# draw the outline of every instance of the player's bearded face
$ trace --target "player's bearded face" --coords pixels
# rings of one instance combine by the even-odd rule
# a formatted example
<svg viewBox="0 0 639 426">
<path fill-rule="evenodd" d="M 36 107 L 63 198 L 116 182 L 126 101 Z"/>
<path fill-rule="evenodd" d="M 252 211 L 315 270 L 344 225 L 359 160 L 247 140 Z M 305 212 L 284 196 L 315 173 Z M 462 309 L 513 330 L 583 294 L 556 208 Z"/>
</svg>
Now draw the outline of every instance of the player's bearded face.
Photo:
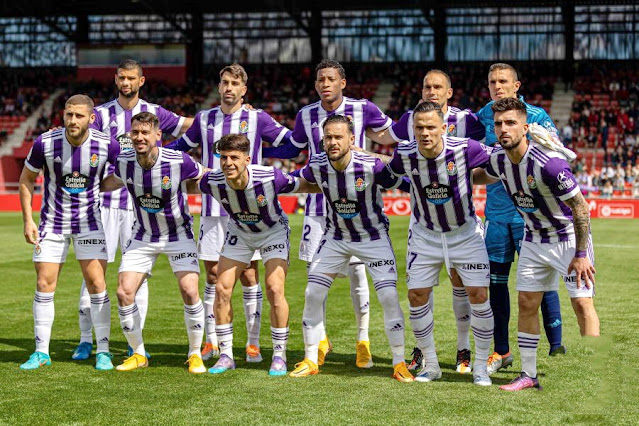
<svg viewBox="0 0 639 426">
<path fill-rule="evenodd" d="M 447 104 L 448 100 L 452 97 L 453 91 L 449 86 L 446 77 L 439 73 L 434 72 L 426 75 L 424 79 L 422 91 L 422 101 L 429 101 L 437 103 L 441 107 Z"/>
<path fill-rule="evenodd" d="M 234 77 L 231 73 L 225 72 L 221 77 L 218 89 L 220 95 L 223 103 L 228 106 L 235 106 L 238 102 L 241 103 L 247 91 L 247 87 L 240 77 Z"/>
<path fill-rule="evenodd" d="M 145 155 L 152 151 L 157 146 L 157 142 L 161 139 L 161 129 L 152 127 L 151 123 L 145 123 L 137 121 L 133 121 L 131 128 L 131 137 L 135 151 L 139 155 Z"/>
<path fill-rule="evenodd" d="M 495 133 L 499 143 L 505 150 L 513 150 L 519 146 L 526 136 L 528 128 L 526 121 L 526 117 L 516 111 L 512 110 L 511 111 L 499 112 L 495 112 L 494 116 L 495 128 Z"/>
<path fill-rule="evenodd" d="M 339 99 L 346 84 L 346 80 L 341 78 L 338 70 L 334 68 L 326 68 L 318 70 L 315 83 L 315 88 L 322 101 L 327 102 L 333 102 Z"/>
<path fill-rule="evenodd" d="M 418 148 L 421 154 L 428 158 L 432 158 L 440 152 L 443 146 L 443 142 L 442 137 L 446 129 L 446 125 L 436 111 L 431 111 L 427 112 L 421 112 L 414 115 L 414 133 L 418 144 Z"/>
<path fill-rule="evenodd" d="M 236 179 L 245 173 L 247 167 L 250 163 L 250 156 L 241 151 L 220 151 L 220 162 L 223 173 L 227 179 Z"/>
<path fill-rule="evenodd" d="M 140 76 L 139 71 L 136 67 L 132 69 L 118 69 L 115 78 L 115 83 L 120 94 L 125 97 L 132 98 L 136 96 L 139 92 L 140 87 L 144 84 L 145 78 L 144 76 Z"/>
<path fill-rule="evenodd" d="M 74 139 L 84 139 L 84 137 L 87 133 L 89 128 L 89 124 L 94 121 L 95 117 L 88 105 L 68 105 L 65 109 L 63 119 L 66 131 L 69 136 Z"/>
<path fill-rule="evenodd" d="M 515 76 L 511 70 L 507 69 L 499 69 L 489 73 L 488 83 L 491 99 L 494 101 L 505 98 L 513 98 L 517 96 L 517 92 L 521 84 L 519 81 L 516 81 Z"/>
<path fill-rule="evenodd" d="M 324 148 L 330 161 L 339 161 L 350 152 L 350 147 L 354 140 L 354 135 L 348 130 L 348 126 L 344 123 L 336 123 L 325 126 L 323 138 Z"/>
</svg>

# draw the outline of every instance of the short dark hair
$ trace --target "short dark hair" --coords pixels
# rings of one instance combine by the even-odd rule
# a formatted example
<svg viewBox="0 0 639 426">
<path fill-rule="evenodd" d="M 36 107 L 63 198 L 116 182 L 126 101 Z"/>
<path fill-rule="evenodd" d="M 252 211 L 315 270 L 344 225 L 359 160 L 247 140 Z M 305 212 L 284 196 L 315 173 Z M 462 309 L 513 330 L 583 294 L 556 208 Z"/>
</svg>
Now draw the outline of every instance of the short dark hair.
<svg viewBox="0 0 639 426">
<path fill-rule="evenodd" d="M 527 111 L 526 104 L 522 101 L 516 98 L 503 98 L 493 103 L 491 107 L 493 112 L 503 112 L 512 110 L 517 111 L 520 115 L 527 116 Z"/>
<path fill-rule="evenodd" d="M 122 69 L 129 70 L 133 69 L 137 69 L 140 77 L 143 76 L 143 71 L 141 66 L 140 63 L 133 59 L 129 58 L 125 59 L 123 59 L 118 65 L 116 71 Z"/>
<path fill-rule="evenodd" d="M 226 66 L 219 72 L 220 80 L 224 73 L 228 72 L 230 74 L 235 78 L 240 78 L 245 85 L 248 79 L 248 76 L 244 68 L 240 64 L 234 63 Z"/>
<path fill-rule="evenodd" d="M 224 151 L 238 151 L 246 153 L 248 156 L 250 153 L 250 142 L 246 135 L 242 134 L 228 134 L 221 137 L 216 143 L 216 150 L 218 153 Z"/>
<path fill-rule="evenodd" d="M 495 71 L 500 70 L 510 70 L 514 77 L 514 81 L 518 81 L 518 74 L 515 68 L 511 65 L 504 63 L 495 63 L 490 66 L 489 70 L 489 74 Z"/>
<path fill-rule="evenodd" d="M 435 111 L 442 121 L 444 120 L 444 115 L 439 104 L 429 101 L 425 101 L 420 103 L 414 108 L 413 112 L 413 116 L 419 113 L 426 113 L 430 112 Z"/>
<path fill-rule="evenodd" d="M 325 60 L 327 59 L 323 60 L 316 66 L 315 71 L 316 76 L 317 74 L 321 69 L 332 68 L 337 69 L 338 72 L 341 78 L 344 79 L 346 78 L 346 75 L 344 67 L 338 62 L 334 60 Z"/>
<path fill-rule="evenodd" d="M 343 115 L 336 114 L 330 116 L 324 121 L 322 125 L 322 129 L 325 129 L 326 126 L 330 124 L 346 124 L 348 131 L 352 134 L 354 134 L 354 127 L 353 123 L 351 119 Z"/>
<path fill-rule="evenodd" d="M 131 124 L 135 121 L 142 123 L 146 123 L 150 124 L 152 128 L 157 129 L 159 128 L 159 120 L 156 115 L 152 113 L 147 111 L 143 111 L 135 115 L 131 118 Z"/>
<path fill-rule="evenodd" d="M 445 72 L 441 70 L 437 69 L 431 69 L 426 73 L 425 77 L 432 73 L 441 75 L 446 79 L 448 86 L 448 88 L 451 88 L 452 86 L 451 80 L 449 75 Z"/>
<path fill-rule="evenodd" d="M 92 113 L 93 112 L 94 104 L 92 98 L 86 95 L 82 94 L 76 94 L 68 98 L 65 103 L 65 108 L 70 105 L 83 105 L 88 106 Z"/>
</svg>

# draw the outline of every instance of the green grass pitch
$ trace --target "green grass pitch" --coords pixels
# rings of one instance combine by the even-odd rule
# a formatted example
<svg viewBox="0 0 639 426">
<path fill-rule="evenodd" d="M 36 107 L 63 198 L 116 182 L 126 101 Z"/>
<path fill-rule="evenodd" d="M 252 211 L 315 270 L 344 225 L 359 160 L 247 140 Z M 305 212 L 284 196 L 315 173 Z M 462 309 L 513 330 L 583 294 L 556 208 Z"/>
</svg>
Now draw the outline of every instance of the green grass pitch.
<svg viewBox="0 0 639 426">
<path fill-rule="evenodd" d="M 515 368 L 494 375 L 491 388 L 474 387 L 471 377 L 454 373 L 456 332 L 452 311 L 450 284 L 444 275 L 435 291 L 435 339 L 444 376 L 440 382 L 402 384 L 393 380 L 390 353 L 383 329 L 382 312 L 371 285 L 371 347 L 376 367 L 363 371 L 355 368 L 355 326 L 347 279 L 338 279 L 329 293 L 327 329 L 335 348 L 319 375 L 308 378 L 269 377 L 270 341 L 268 304 L 265 299 L 262 326 L 263 363 L 247 365 L 243 359 L 246 336 L 239 288 L 234 292 L 236 370 L 219 376 L 189 374 L 185 365 L 187 345 L 181 298 L 165 257 L 158 260 L 150 284 L 150 306 L 145 334 L 146 348 L 153 355 L 148 369 L 126 373 L 94 371 L 94 359 L 78 363 L 69 358 L 78 340 L 77 306 L 81 275 L 77 262 L 72 260 L 63 268 L 55 298 L 56 313 L 51 344 L 52 366 L 34 371 L 20 371 L 18 367 L 34 351 L 32 311 L 35 275 L 31 260 L 31 248 L 23 240 L 20 214 L 1 213 L 0 222 L 0 424 L 8 424 L 298 424 L 585 424 L 636 424 L 639 415 L 638 344 L 639 315 L 636 302 L 639 298 L 639 220 L 594 220 L 592 225 L 597 259 L 597 308 L 601 319 L 602 339 L 582 340 L 564 287 L 560 287 L 567 356 L 547 357 L 548 345 L 543 335 L 538 354 L 542 392 L 529 390 L 514 394 L 498 391 L 498 386 L 514 379 L 520 365 L 516 345 L 516 300 L 514 288 L 514 267 L 511 276 L 511 345 L 516 357 Z M 290 306 L 289 370 L 304 357 L 301 324 L 306 272 L 304 264 L 296 259 L 301 229 L 302 216 L 291 216 L 293 258 L 287 282 L 287 296 Z M 391 234 L 400 270 L 398 288 L 406 319 L 408 307 L 404 277 L 407 217 L 391 217 Z M 127 346 L 117 316 L 115 291 L 117 263 L 109 266 L 107 281 L 112 303 L 112 349 L 115 364 L 123 360 Z M 407 320 L 407 358 L 414 342 Z M 205 280 L 201 277 L 201 295 Z"/>
</svg>

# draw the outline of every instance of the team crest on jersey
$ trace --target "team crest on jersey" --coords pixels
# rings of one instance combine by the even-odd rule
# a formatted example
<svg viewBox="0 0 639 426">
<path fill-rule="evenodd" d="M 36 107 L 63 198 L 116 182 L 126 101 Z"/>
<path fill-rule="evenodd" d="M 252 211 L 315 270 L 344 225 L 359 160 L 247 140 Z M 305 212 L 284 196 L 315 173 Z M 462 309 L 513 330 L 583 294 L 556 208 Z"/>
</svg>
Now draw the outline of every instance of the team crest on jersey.
<svg viewBox="0 0 639 426">
<path fill-rule="evenodd" d="M 260 194 L 261 195 L 258 195 L 256 199 L 258 206 L 263 207 L 264 207 L 267 205 L 268 201 L 264 195 Z"/>
<path fill-rule="evenodd" d="M 39 255 L 41 252 L 41 246 L 39 245 L 35 245 L 34 251 L 36 255 Z"/>
<path fill-rule="evenodd" d="M 457 129 L 455 125 L 454 124 L 450 124 L 447 129 L 447 135 L 450 136 L 456 136 L 457 134 Z"/>
<path fill-rule="evenodd" d="M 356 182 L 355 183 L 355 187 L 356 191 L 364 191 L 367 186 L 367 183 L 361 178 L 357 178 Z"/>
<path fill-rule="evenodd" d="M 536 181 L 532 175 L 528 175 L 527 178 L 527 183 L 529 188 L 534 189 L 537 187 Z"/>
<path fill-rule="evenodd" d="M 171 187 L 171 181 L 169 177 L 168 176 L 164 176 L 162 179 L 161 187 L 166 190 L 170 189 Z"/>
<path fill-rule="evenodd" d="M 93 154 L 90 158 L 90 166 L 93 167 L 97 167 L 99 158 L 98 158 L 97 154 Z"/>
<path fill-rule="evenodd" d="M 457 174 L 457 170 L 458 172 L 456 165 L 453 161 L 449 161 L 446 166 L 447 171 L 448 175 L 452 176 Z"/>
<path fill-rule="evenodd" d="M 247 121 L 244 120 L 240 122 L 239 127 L 239 132 L 242 133 L 248 133 L 248 129 L 249 129 Z"/>
</svg>

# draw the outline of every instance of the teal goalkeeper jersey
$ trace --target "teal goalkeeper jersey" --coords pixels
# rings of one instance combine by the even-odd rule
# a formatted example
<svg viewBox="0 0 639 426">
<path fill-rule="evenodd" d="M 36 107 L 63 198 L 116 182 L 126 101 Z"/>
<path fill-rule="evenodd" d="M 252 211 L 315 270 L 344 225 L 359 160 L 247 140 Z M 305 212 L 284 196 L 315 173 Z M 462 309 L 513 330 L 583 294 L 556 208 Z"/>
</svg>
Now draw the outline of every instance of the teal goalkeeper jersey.
<svg viewBox="0 0 639 426">
<path fill-rule="evenodd" d="M 485 210 L 486 219 L 490 221 L 506 223 L 517 222 L 523 222 L 523 220 L 515 208 L 510 196 L 504 188 L 500 181 L 493 184 L 487 185 L 487 198 Z M 477 113 L 478 118 L 485 127 L 486 133 L 485 144 L 492 147 L 497 141 L 494 129 L 494 115 L 492 109 L 493 101 L 491 101 Z M 543 108 L 537 107 L 524 102 L 527 109 L 527 122 L 540 124 L 549 131 L 557 133 L 555 124 Z M 523 101 L 523 97 L 518 98 Z"/>
</svg>

